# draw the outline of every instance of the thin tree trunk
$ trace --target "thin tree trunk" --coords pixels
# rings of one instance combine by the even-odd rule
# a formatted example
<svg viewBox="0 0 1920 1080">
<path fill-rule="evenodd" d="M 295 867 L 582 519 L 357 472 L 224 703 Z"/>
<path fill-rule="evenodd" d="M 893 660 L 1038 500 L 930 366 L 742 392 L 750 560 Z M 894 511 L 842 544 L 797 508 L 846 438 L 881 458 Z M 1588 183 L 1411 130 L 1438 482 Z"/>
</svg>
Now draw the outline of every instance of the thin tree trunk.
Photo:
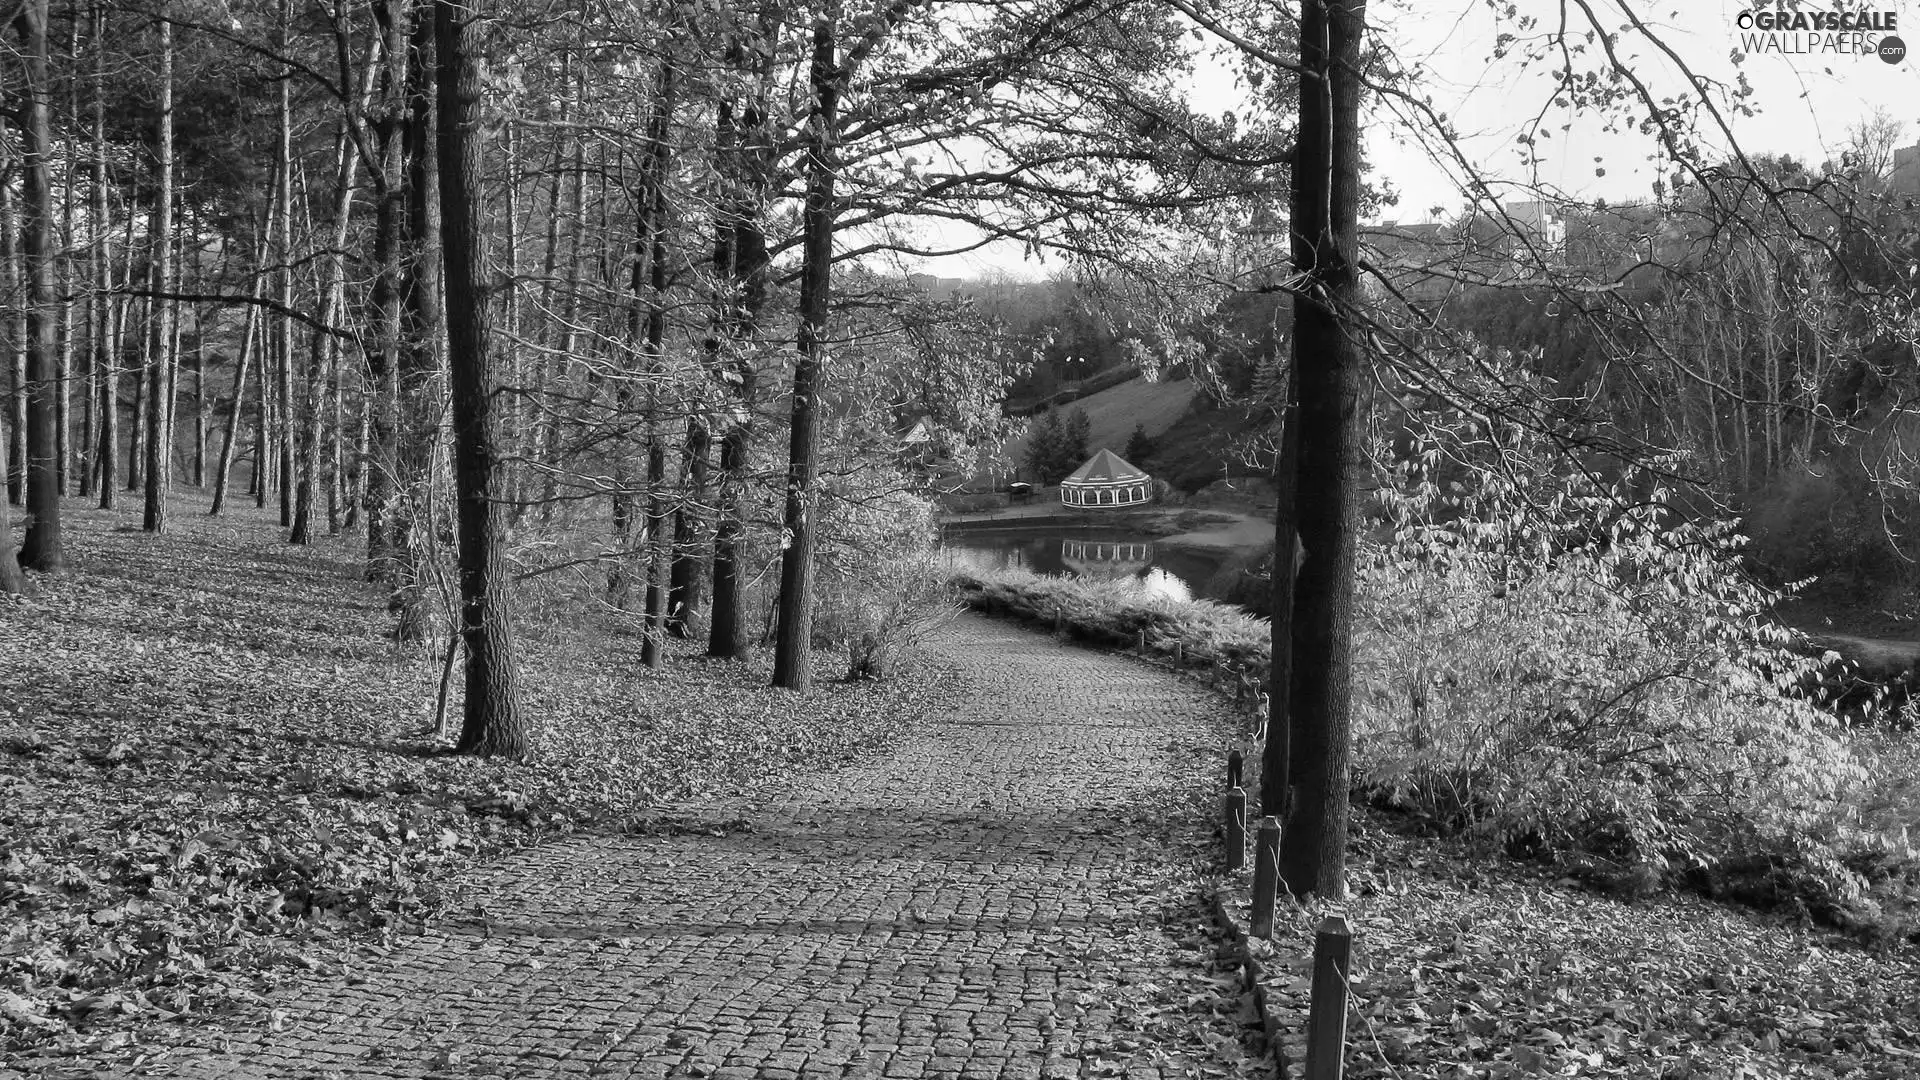
<svg viewBox="0 0 1920 1080">
<path fill-rule="evenodd" d="M 347 241 L 358 155 L 344 128 L 337 134 L 335 148 L 336 182 L 331 237 L 334 253 L 324 259 L 317 311 L 320 327 L 314 328 L 309 340 L 305 387 L 300 413 L 299 460 L 291 544 L 306 544 L 311 541 L 318 484 L 322 481 L 321 460 L 325 439 L 329 381 L 337 341 L 323 328 L 337 321 L 343 288 L 344 262 L 339 254 Z"/>
<path fill-rule="evenodd" d="M 344 120 L 335 140 L 335 197 L 332 211 L 329 254 L 323 259 L 318 308 L 320 327 L 316 327 L 310 340 L 305 394 L 302 405 L 299 470 L 290 543 L 310 543 L 329 414 L 333 422 L 332 467 L 326 479 L 329 534 L 339 533 L 338 461 L 340 340 L 325 329 L 337 322 L 344 308 L 345 272 L 344 253 L 349 237 L 356 178 L 361 157 Z M 375 36 L 353 100 L 348 107 L 364 116 L 377 79 L 385 39 Z M 342 58 L 349 52 L 344 24 L 337 24 L 338 46 Z M 351 77 L 343 60 L 342 81 Z"/>
<path fill-rule="evenodd" d="M 1353 586 L 1363 450 L 1362 356 L 1347 324 L 1361 299 L 1357 266 L 1360 70 L 1365 0 L 1303 0 L 1300 34 L 1303 69 L 1293 184 L 1298 193 L 1292 228 L 1294 266 L 1303 283 L 1294 298 L 1294 353 L 1300 420 L 1297 490 L 1299 537 L 1304 553 L 1294 599 L 1289 711 L 1293 732 L 1289 780 L 1295 793 L 1280 852 L 1280 874 L 1294 895 L 1314 893 L 1329 899 L 1344 898 L 1349 785 Z"/>
<path fill-rule="evenodd" d="M 441 222 L 454 435 L 462 630 L 465 658 L 464 718 L 457 751 L 485 756 L 523 757 L 528 748 L 527 725 L 519 707 L 509 597 L 511 579 L 502 564 L 504 524 L 500 503 L 499 422 L 493 403 L 492 330 L 484 271 L 483 151 L 477 13 L 453 0 L 434 0 Z"/>
<path fill-rule="evenodd" d="M 206 484 L 206 465 L 208 430 L 206 361 L 204 327 L 196 317 L 196 327 L 200 332 L 196 337 L 192 358 L 191 370 L 194 382 L 194 448 L 192 462 L 193 482 L 196 489 L 204 491 Z"/>
<path fill-rule="evenodd" d="M 810 80 L 816 102 L 808 155 L 809 180 L 803 215 L 803 257 L 796 364 L 794 375 L 785 510 L 786 549 L 783 553 L 773 677 L 775 686 L 804 693 L 810 686 L 810 653 L 813 607 L 813 563 L 816 535 L 817 415 L 826 359 L 824 340 L 829 309 L 834 225 L 834 177 L 840 84 L 833 22 L 824 16 L 815 26 Z"/>
<path fill-rule="evenodd" d="M 5 361 L 7 384 L 7 437 L 9 444 L 6 475 L 7 500 L 14 505 L 23 507 L 26 496 L 27 428 L 27 383 L 24 311 L 20 305 L 8 304 L 0 308 L 0 358 Z M 13 296 L 23 288 L 18 246 L 20 230 L 11 168 L 0 168 L 0 296 Z M 4 152 L 8 139 L 8 122 L 0 115 L 0 152 Z"/>
<path fill-rule="evenodd" d="M 565 295 L 559 298 L 560 313 L 554 346 L 542 363 L 541 387 L 545 418 L 541 431 L 544 470 L 540 500 L 542 523 L 550 523 L 557 500 L 564 413 L 554 402 L 554 383 L 571 371 L 581 274 L 581 236 L 584 229 L 585 140 L 574 139 L 571 177 L 563 170 L 565 144 L 556 141 L 554 185 L 551 196 L 547 258 L 543 274 L 544 310 L 553 311 L 560 261 L 560 222 L 568 222 Z M 563 80 L 574 91 L 560 100 L 560 124 L 571 123 L 573 106 L 579 91 L 578 76 L 573 73 L 571 54 L 562 52 Z M 563 208 L 563 178 L 571 205 Z"/>
<path fill-rule="evenodd" d="M 6 500 L 0 499 L 0 594 L 19 595 L 25 591 L 25 582 L 12 540 L 11 523 L 11 504 Z M 0 457 L 7 455 L 7 440 L 0 440 Z M 5 468 L 9 462 L 0 459 L 0 468 Z"/>
<path fill-rule="evenodd" d="M 55 414 L 59 494 L 64 497 L 73 493 L 72 387 L 75 350 L 75 305 L 71 299 L 61 301 L 56 372 L 57 393 Z M 72 126 L 67 129 L 67 145 L 63 148 L 64 172 L 60 202 L 59 263 L 59 294 L 70 298 L 76 291 L 73 270 L 73 253 L 76 241 L 73 201 L 78 186 L 72 134 L 78 127 L 78 81 L 68 77 L 64 122 Z M 80 20 L 75 16 L 69 20 L 67 71 L 77 71 L 77 62 Z"/>
<path fill-rule="evenodd" d="M 654 267 L 655 258 L 664 254 L 660 234 L 664 227 L 664 189 L 670 161 L 667 143 L 675 76 L 672 62 L 663 60 L 647 125 L 647 151 L 642 168 L 634 258 L 629 286 L 632 299 L 625 355 L 643 357 L 642 363 L 627 362 L 617 381 L 615 419 L 623 428 L 632 410 L 635 379 L 654 382 L 657 359 L 649 344 L 655 315 L 665 319 L 660 296 L 651 292 L 653 282 L 664 288 L 664 267 Z M 636 514 L 633 486 L 624 439 L 615 449 L 614 490 L 611 509 L 616 557 L 609 570 L 609 601 L 624 608 L 630 600 L 629 570 Z M 648 388 L 648 410 L 642 422 L 648 452 L 656 431 L 653 410 L 658 395 Z M 640 519 L 643 573 L 650 574 L 648 521 Z"/>
<path fill-rule="evenodd" d="M 210 514 L 219 515 L 224 507 L 236 445 L 240 435 L 247 385 L 258 328 L 258 306 L 249 305 L 244 320 L 240 354 L 235 369 L 232 407 L 228 416 L 215 474 L 215 485 Z"/>
<path fill-rule="evenodd" d="M 167 0 L 160 0 L 156 22 L 160 48 L 159 97 L 155 136 L 155 208 L 151 228 L 153 298 L 149 323 L 149 364 L 148 368 L 144 530 L 157 534 L 165 531 L 173 463 L 172 397 L 173 393 L 174 304 L 162 298 L 173 291 L 173 47 Z"/>
<path fill-rule="evenodd" d="M 339 535 L 343 527 L 343 509 L 346 480 L 344 469 L 342 442 L 344 435 L 343 399 L 344 383 L 337 342 L 329 344 L 327 382 L 330 404 L 330 416 L 327 435 L 328 455 L 328 535 Z M 344 297 L 336 308 L 344 310 Z"/>
<path fill-rule="evenodd" d="M 367 522 L 367 579 L 394 585 L 402 577 L 394 561 L 399 546 L 392 532 L 396 495 L 398 378 L 402 331 L 402 277 L 401 254 L 406 210 L 404 128 L 407 108 L 408 16 L 405 0 L 380 0 L 372 9 L 386 39 L 381 92 L 382 112 L 375 127 L 376 157 L 368 169 L 378 185 L 374 232 L 374 279 L 371 300 L 374 343 L 366 355 L 368 377 L 362 412 L 366 446 L 363 452 L 363 507 Z"/>
<path fill-rule="evenodd" d="M 667 569 L 663 550 L 665 449 L 660 424 L 659 384 L 664 372 L 664 341 L 666 320 L 667 256 L 666 234 L 668 229 L 666 191 L 671 157 L 667 147 L 668 124 L 674 108 L 674 65 L 670 59 L 662 63 L 660 119 L 653 136 L 657 162 L 650 168 L 648 217 L 649 251 L 648 310 L 644 348 L 647 358 L 648 397 L 646 423 L 647 499 L 644 527 L 645 595 L 642 661 L 649 668 L 659 668 L 664 663 L 665 575 Z"/>
<path fill-rule="evenodd" d="M 59 430 L 64 383 L 60 380 L 57 332 L 62 306 L 55 289 L 54 211 L 50 164 L 53 147 L 51 124 L 52 86 L 49 59 L 48 0 L 26 0 L 18 17 L 25 73 L 26 121 L 23 131 L 23 263 L 28 289 L 26 310 L 27 424 L 26 503 L 30 521 L 18 559 L 25 568 L 51 574 L 64 569 L 61 517 L 62 473 Z"/>
<path fill-rule="evenodd" d="M 126 457 L 127 492 L 139 492 L 143 489 L 144 466 L 149 407 L 148 379 L 154 356 L 151 346 L 149 324 L 156 318 L 157 301 L 147 298 L 136 308 L 129 306 L 125 315 L 130 321 L 137 309 L 141 321 L 138 325 L 137 353 L 131 373 L 134 390 Z M 129 265 L 128 282 L 132 283 L 135 266 Z M 150 278 L 152 267 L 150 257 L 146 269 Z"/>
<path fill-rule="evenodd" d="M 99 394 L 98 442 L 95 447 L 99 509 L 114 510 L 118 491 L 119 394 L 120 372 L 119 342 L 115 328 L 116 306 L 111 298 L 113 271 L 110 245 L 110 205 L 107 184 L 104 90 L 105 66 L 106 5 L 97 2 L 92 9 L 93 62 L 91 76 L 92 141 L 91 174 L 93 213 L 89 224 L 93 249 L 94 293 L 91 312 L 94 322 L 93 354 Z"/>
<path fill-rule="evenodd" d="M 274 339 L 275 353 L 276 470 L 281 526 L 291 528 L 294 523 L 295 474 L 293 384 L 295 324 L 289 315 L 282 314 Z M 290 65 L 282 65 L 279 80 L 275 202 L 278 225 L 275 254 L 278 265 L 278 299 L 282 312 L 292 311 L 294 289 L 293 216 L 290 84 L 295 76 Z M 281 0 L 279 7 L 280 48 L 284 56 L 291 48 L 292 0 Z"/>
<path fill-rule="evenodd" d="M 72 445 L 71 428 L 63 429 L 70 438 L 61 458 L 67 469 L 78 469 L 77 480 L 69 476 L 67 483 L 70 492 L 84 498 L 93 494 L 91 458 L 94 442 L 95 373 L 90 360 L 90 347 L 84 362 L 77 344 L 80 332 L 75 326 L 75 307 L 70 301 L 63 310 L 63 369 L 65 373 L 67 406 L 71 412 L 72 380 L 81 378 L 79 445 Z M 74 252 L 80 247 L 74 205 L 81 188 L 77 139 L 70 134 L 66 163 L 65 190 L 63 201 L 63 289 L 71 294 L 79 289 Z M 80 101 L 79 54 L 82 21 L 77 10 L 71 16 L 67 62 L 69 71 L 67 116 L 70 132 L 77 135 L 83 122 Z M 90 339 L 93 328 L 92 307 L 101 298 L 90 294 L 84 312 L 86 334 Z M 76 376 L 75 365 L 85 362 L 85 376 Z"/>
</svg>

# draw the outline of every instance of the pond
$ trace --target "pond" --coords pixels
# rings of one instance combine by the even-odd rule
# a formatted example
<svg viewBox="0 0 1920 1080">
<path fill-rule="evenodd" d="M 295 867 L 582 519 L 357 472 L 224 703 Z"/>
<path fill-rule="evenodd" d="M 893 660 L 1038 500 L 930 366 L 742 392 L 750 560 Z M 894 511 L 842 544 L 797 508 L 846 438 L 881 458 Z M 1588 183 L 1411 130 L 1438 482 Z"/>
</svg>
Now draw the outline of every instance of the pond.
<svg viewBox="0 0 1920 1080">
<path fill-rule="evenodd" d="M 951 531 L 943 537 L 943 546 L 954 566 L 987 569 L 1021 568 L 1040 574 L 1110 580 L 1132 580 L 1148 595 L 1177 600 L 1208 597 L 1208 585 L 1226 557 L 1225 552 L 1165 544 L 1145 535 L 1121 529 L 1045 529 Z"/>
</svg>

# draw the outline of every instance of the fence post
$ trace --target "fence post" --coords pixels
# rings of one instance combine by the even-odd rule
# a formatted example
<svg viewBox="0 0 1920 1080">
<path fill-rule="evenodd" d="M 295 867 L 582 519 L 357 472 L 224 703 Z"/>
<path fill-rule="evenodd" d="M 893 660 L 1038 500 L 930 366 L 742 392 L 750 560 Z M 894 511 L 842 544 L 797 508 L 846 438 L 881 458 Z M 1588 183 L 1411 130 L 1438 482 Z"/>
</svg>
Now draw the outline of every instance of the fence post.
<svg viewBox="0 0 1920 1080">
<path fill-rule="evenodd" d="M 1347 1017 L 1347 991 L 1350 968 L 1351 932 L 1344 917 L 1333 915 L 1324 919 L 1317 930 L 1314 950 L 1308 1040 L 1305 1061 L 1305 1080 L 1340 1080 L 1343 1074 Z"/>
<path fill-rule="evenodd" d="M 1278 873 L 1277 866 L 1281 827 L 1277 817 L 1267 816 L 1261 819 L 1255 842 L 1256 856 L 1250 931 L 1253 936 L 1271 939 L 1274 925 L 1274 911 L 1278 886 Z"/>
<path fill-rule="evenodd" d="M 1226 851 L 1226 866 L 1229 871 L 1237 872 L 1243 870 L 1245 865 L 1246 831 L 1245 815 L 1246 799 L 1244 789 L 1236 783 L 1229 790 L 1224 799 L 1224 839 Z"/>
<path fill-rule="evenodd" d="M 1244 768 L 1244 756 L 1239 749 L 1232 749 L 1228 755 L 1227 768 L 1227 787 L 1231 789 L 1243 786 Z"/>
</svg>

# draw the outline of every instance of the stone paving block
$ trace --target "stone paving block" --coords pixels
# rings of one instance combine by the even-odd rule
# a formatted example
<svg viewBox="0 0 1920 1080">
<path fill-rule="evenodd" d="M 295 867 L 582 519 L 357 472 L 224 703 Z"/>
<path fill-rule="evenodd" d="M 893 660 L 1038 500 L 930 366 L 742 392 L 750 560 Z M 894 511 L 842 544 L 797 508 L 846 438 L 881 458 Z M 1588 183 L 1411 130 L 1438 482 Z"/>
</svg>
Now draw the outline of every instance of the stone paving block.
<svg viewBox="0 0 1920 1080">
<path fill-rule="evenodd" d="M 314 1075 L 424 1077 L 431 1054 L 457 1047 L 462 1068 L 497 1068 L 524 1080 L 563 1075 L 733 1080 L 863 1076 L 896 1080 L 1072 1080 L 1097 1074 L 1071 1053 L 1084 1044 L 1111 1048 L 1119 1018 L 1099 990 L 1160 978 L 1199 926 L 1166 925 L 1162 898 L 1141 884 L 1172 870 L 1167 830 L 1196 835 L 1211 823 L 1154 821 L 1142 811 L 1192 780 L 1193 748 L 1223 744 L 1225 711 L 1217 698 L 1156 668 L 967 615 L 933 645 L 962 670 L 966 690 L 944 715 L 892 751 L 773 790 L 708 804 L 662 807 L 667 814 L 748 824 L 724 835 L 583 836 L 526 850 L 468 873 L 457 885 L 487 913 L 487 924 L 447 921 L 356 968 L 351 980 L 321 977 L 287 990 L 272 1004 L 297 1014 L 287 1031 L 233 1031 L 177 1075 L 254 1080 Z M 1188 1076 L 1200 1065 L 1134 1040 L 1135 1052 L 1106 1051 L 1097 1075 Z"/>
</svg>

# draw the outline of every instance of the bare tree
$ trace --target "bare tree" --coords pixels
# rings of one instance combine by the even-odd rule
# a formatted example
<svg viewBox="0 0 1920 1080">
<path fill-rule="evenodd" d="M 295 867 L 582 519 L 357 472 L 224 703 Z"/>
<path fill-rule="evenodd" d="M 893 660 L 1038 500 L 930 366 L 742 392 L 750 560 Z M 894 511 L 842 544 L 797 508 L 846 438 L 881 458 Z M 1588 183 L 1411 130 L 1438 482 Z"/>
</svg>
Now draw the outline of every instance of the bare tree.
<svg viewBox="0 0 1920 1080">
<path fill-rule="evenodd" d="M 147 350 L 144 530 L 155 533 L 164 532 L 172 476 L 173 447 L 172 408 L 175 340 L 173 290 L 173 200 L 174 140 L 173 31 L 166 0 L 161 0 L 156 20 L 160 57 L 154 167 L 156 187 L 150 233 L 153 264 Z"/>
<path fill-rule="evenodd" d="M 59 378 L 57 330 L 61 305 L 55 294 L 54 210 L 50 167 L 53 145 L 50 120 L 52 87 L 48 58 L 48 0 L 27 0 L 17 22 L 23 47 L 26 82 L 26 122 L 22 131 L 23 165 L 23 267 L 27 281 L 26 326 L 27 421 L 26 504 L 31 518 L 19 558 L 25 568 L 52 574 L 63 570 L 64 560 L 60 512 L 61 472 L 58 410 L 62 384 Z"/>
<path fill-rule="evenodd" d="M 433 0 L 442 243 L 453 416 L 462 634 L 465 650 L 465 711 L 458 752 L 518 758 L 528 750 L 528 732 L 518 699 L 508 591 L 512 580 L 502 564 L 505 523 L 501 503 L 503 474 L 498 462 L 500 432 L 491 370 L 493 333 L 485 274 L 485 217 L 481 199 L 483 148 L 478 10 L 454 0 Z"/>
</svg>

